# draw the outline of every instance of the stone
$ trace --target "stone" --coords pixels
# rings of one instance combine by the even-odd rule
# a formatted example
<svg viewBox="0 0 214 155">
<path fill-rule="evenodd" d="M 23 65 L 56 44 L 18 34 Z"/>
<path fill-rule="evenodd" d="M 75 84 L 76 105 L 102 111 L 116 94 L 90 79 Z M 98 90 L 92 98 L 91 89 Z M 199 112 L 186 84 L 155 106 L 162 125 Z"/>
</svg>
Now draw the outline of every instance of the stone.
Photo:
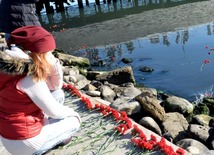
<svg viewBox="0 0 214 155">
<path fill-rule="evenodd" d="M 75 66 L 84 67 L 88 67 L 90 64 L 90 62 L 88 58 L 78 57 L 74 56 L 69 54 L 59 53 L 60 52 L 56 53 L 56 57 L 61 61 L 62 61 L 64 66 Z"/>
<path fill-rule="evenodd" d="M 173 96 L 169 97 L 163 102 L 165 108 L 167 112 L 179 112 L 183 114 L 187 114 L 185 113 L 189 114 L 193 112 L 194 108 L 193 104 L 192 104 L 188 101 L 185 99 L 179 97 Z"/>
<path fill-rule="evenodd" d="M 100 97 L 101 94 L 100 91 L 86 91 L 86 94 L 92 97 Z"/>
<path fill-rule="evenodd" d="M 187 150 L 189 152 L 193 154 L 204 155 L 208 155 L 205 153 L 209 152 L 209 149 L 202 143 L 201 142 L 194 139 L 188 138 L 184 138 L 186 139 L 183 139 L 177 142 L 176 145 L 182 148 Z"/>
<path fill-rule="evenodd" d="M 212 118 L 212 117 L 207 115 L 201 114 L 197 115 L 196 114 L 193 118 L 193 121 L 191 121 L 197 124 L 202 125 L 204 125 L 202 126 L 207 125 L 208 126 L 210 121 Z"/>
<path fill-rule="evenodd" d="M 153 68 L 146 66 L 142 66 L 140 69 L 140 71 L 145 72 L 153 72 L 155 70 Z"/>
<path fill-rule="evenodd" d="M 79 74 L 79 69 L 75 67 L 66 66 L 64 67 L 63 68 L 63 75 L 75 75 Z"/>
<path fill-rule="evenodd" d="M 127 111 L 125 112 L 129 115 L 132 115 L 140 112 L 141 110 L 141 106 L 139 102 L 135 101 L 129 102 L 129 100 L 128 100 L 123 97 L 120 97 L 116 99 L 110 106 L 114 108 L 119 111 Z"/>
<path fill-rule="evenodd" d="M 207 139 L 208 141 L 210 131 L 210 127 L 209 126 L 205 126 L 194 124 L 190 124 L 188 128 L 188 133 L 189 137 L 202 142 L 205 144 L 206 144 Z"/>
<path fill-rule="evenodd" d="M 182 114 L 181 114 L 177 112 L 172 112 L 174 113 L 166 113 L 165 121 L 162 123 L 163 129 L 164 134 L 166 132 L 170 133 L 175 142 L 180 140 L 184 138 L 186 138 L 187 135 L 186 130 L 188 129 L 188 125 L 189 125 L 187 121 Z"/>
<path fill-rule="evenodd" d="M 113 84 L 120 85 L 124 83 L 130 82 L 135 83 L 135 80 L 131 66 L 128 66 L 121 68 L 110 71 L 96 76 L 96 80 L 101 81 L 101 82 L 108 81 L 108 82 Z"/>
<path fill-rule="evenodd" d="M 141 87 L 137 89 L 141 90 L 142 94 L 142 96 L 154 97 L 157 98 L 157 90 L 154 88 Z"/>
<path fill-rule="evenodd" d="M 161 122 L 165 120 L 165 111 L 164 109 L 160 104 L 161 101 L 157 99 L 153 98 L 149 98 L 148 96 L 137 95 L 135 99 L 141 104 L 142 108 L 143 109 L 148 112 L 151 116 L 153 118 Z"/>
<path fill-rule="evenodd" d="M 152 131 L 156 133 L 161 136 L 162 134 L 162 132 L 159 126 L 155 121 L 153 118 L 149 117 L 143 117 L 138 123 L 146 128 L 147 128 Z"/>
<path fill-rule="evenodd" d="M 123 92 L 124 93 L 120 94 L 126 98 L 131 98 L 131 99 L 136 97 L 137 96 L 141 94 L 141 91 L 133 86 L 129 87 L 125 87 L 123 90 Z"/>
<path fill-rule="evenodd" d="M 82 90 L 89 91 L 96 91 L 97 89 L 95 86 L 90 83 L 89 83 L 83 88 L 82 89 Z"/>
<path fill-rule="evenodd" d="M 100 90 L 101 94 L 101 98 L 110 102 L 113 102 L 115 97 L 116 97 L 116 93 L 109 87 L 104 85 L 102 86 L 101 86 Z"/>
<path fill-rule="evenodd" d="M 126 64 L 129 63 L 133 62 L 134 61 L 130 58 L 122 58 L 121 61 Z"/>
</svg>

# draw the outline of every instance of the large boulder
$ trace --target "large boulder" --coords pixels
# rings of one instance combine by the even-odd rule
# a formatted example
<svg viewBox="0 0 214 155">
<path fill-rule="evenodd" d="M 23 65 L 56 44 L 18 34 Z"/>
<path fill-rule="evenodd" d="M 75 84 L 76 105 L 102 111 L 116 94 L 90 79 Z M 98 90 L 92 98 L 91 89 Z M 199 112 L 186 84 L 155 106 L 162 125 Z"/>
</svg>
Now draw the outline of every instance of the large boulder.
<svg viewBox="0 0 214 155">
<path fill-rule="evenodd" d="M 194 108 L 193 104 L 192 104 L 188 101 L 185 99 L 179 97 L 173 96 L 169 97 L 164 101 L 164 106 L 167 112 L 180 112 L 182 114 L 189 114 L 193 112 Z"/>
<path fill-rule="evenodd" d="M 170 133 L 170 134 L 172 138 L 173 140 L 174 138 L 174 142 L 178 141 L 186 137 L 187 135 L 186 130 L 188 129 L 188 125 L 189 125 L 187 121 L 182 114 L 178 113 L 179 112 L 176 112 L 172 113 L 166 113 L 165 121 L 162 124 L 164 133 Z"/>
<path fill-rule="evenodd" d="M 114 84 L 119 85 L 130 82 L 133 83 L 135 83 L 135 79 L 134 77 L 132 68 L 129 66 L 128 66 L 121 68 L 117 69 L 107 72 L 103 72 L 102 74 L 98 75 L 95 77 L 97 79 L 94 79 L 102 82 L 107 81 L 110 83 Z"/>
<path fill-rule="evenodd" d="M 151 115 L 152 118 L 161 122 L 165 120 L 165 111 L 164 109 L 160 104 L 161 101 L 155 98 L 150 98 L 147 96 L 142 96 L 142 94 L 135 97 L 137 98 L 135 98 L 141 105 L 143 110 L 144 110 Z"/>
</svg>

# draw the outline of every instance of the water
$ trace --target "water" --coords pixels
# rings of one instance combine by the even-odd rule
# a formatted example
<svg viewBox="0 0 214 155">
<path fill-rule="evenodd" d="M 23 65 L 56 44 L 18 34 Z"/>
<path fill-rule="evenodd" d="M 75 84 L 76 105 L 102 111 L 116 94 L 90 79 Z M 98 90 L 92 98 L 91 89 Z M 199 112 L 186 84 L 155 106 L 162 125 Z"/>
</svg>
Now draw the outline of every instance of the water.
<svg viewBox="0 0 214 155">
<path fill-rule="evenodd" d="M 213 77 L 214 73 L 213 65 L 214 57 L 214 51 L 209 49 L 214 48 L 213 41 L 214 43 L 214 29 L 213 31 L 214 23 L 210 22 L 191 27 L 188 27 L 172 32 L 153 34 L 149 36 L 116 44 L 96 47 L 95 49 L 79 50 L 77 56 L 88 57 L 92 63 L 101 60 L 105 61 L 108 64 L 104 67 L 94 67 L 98 70 L 109 70 L 128 65 L 132 66 L 135 78 L 137 82 L 146 86 L 155 88 L 193 101 L 199 93 L 212 93 L 212 86 L 214 83 Z M 45 28 L 45 25 L 50 31 L 54 28 L 50 26 L 56 23 L 62 24 L 64 28 L 83 26 L 95 22 L 99 22 L 106 19 L 96 18 L 96 14 L 99 18 L 99 13 L 96 13 L 96 6 L 84 9 L 84 16 L 81 11 L 82 10 L 74 9 L 76 6 L 69 6 L 70 12 L 63 17 L 61 13 L 51 17 L 51 21 L 44 13 L 40 18 Z M 160 3 L 159 1 L 158 5 L 149 5 L 147 9 L 153 9 L 163 7 L 170 7 L 169 3 Z M 155 70 L 150 73 L 146 73 L 139 70 L 142 66 L 148 66 Z M 123 57 L 133 59 L 133 62 L 129 64 L 125 64 L 120 61 Z M 135 3 L 133 1 L 129 1 L 129 3 L 126 3 L 126 7 L 133 7 Z M 207 59 L 212 61 L 201 69 L 203 63 Z M 121 17 L 125 14 L 121 15 L 112 14 L 108 19 L 115 17 L 116 18 Z M 184 3 L 187 1 L 176 1 L 175 5 L 179 5 Z M 138 3 L 139 7 L 145 7 L 146 3 Z M 157 1 L 152 1 L 152 4 L 156 4 Z M 111 10 L 104 7 L 103 10 Z M 138 13 L 137 8 L 136 11 L 131 11 Z M 90 18 L 90 20 L 85 20 Z"/>
<path fill-rule="evenodd" d="M 160 34 L 153 38 L 160 40 L 155 43 L 151 43 L 151 38 L 143 38 L 133 41 L 135 48 L 130 56 L 134 61 L 132 65 L 137 81 L 145 85 L 159 89 L 188 99 L 193 98 L 200 93 L 205 93 L 209 89 L 210 89 L 214 82 L 213 79 L 214 72 L 213 68 L 214 66 L 212 62 L 208 64 L 201 68 L 204 60 L 206 59 L 213 60 L 213 54 L 207 54 L 211 51 L 205 47 L 212 48 L 214 37 L 213 35 L 205 35 L 207 32 L 207 25 L 213 27 L 213 23 L 203 25 L 196 27 L 191 27 L 187 30 L 183 30 L 175 32 L 164 34 Z M 151 73 L 143 73 L 139 71 L 139 66 L 148 66 L 153 68 L 155 70 Z M 164 38 L 167 39 L 168 44 L 164 42 Z"/>
</svg>

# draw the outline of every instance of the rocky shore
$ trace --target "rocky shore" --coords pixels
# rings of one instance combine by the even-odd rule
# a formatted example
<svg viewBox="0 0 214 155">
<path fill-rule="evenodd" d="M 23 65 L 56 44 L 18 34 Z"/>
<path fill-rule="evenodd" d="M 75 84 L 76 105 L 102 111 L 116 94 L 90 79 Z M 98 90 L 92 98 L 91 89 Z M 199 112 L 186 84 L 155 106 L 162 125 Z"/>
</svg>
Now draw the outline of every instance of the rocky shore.
<svg viewBox="0 0 214 155">
<path fill-rule="evenodd" d="M 180 147 L 187 151 L 186 154 L 201 155 L 210 155 L 214 154 L 214 120 L 213 116 L 214 112 L 214 100 L 212 97 L 202 98 L 193 103 L 182 98 L 161 92 L 158 92 L 155 88 L 139 87 L 135 84 L 135 80 L 130 66 L 106 72 L 101 72 L 85 70 L 91 64 L 87 59 L 74 57 L 71 55 L 66 55 L 59 53 L 55 55 L 61 60 L 64 67 L 64 81 L 73 85 L 80 91 L 93 99 L 97 102 L 107 105 L 119 111 L 126 111 L 129 117 L 142 128 L 148 134 L 154 133 L 158 137 L 164 137 L 174 149 Z M 146 36 L 151 34 L 172 31 L 178 28 L 185 27 L 212 21 L 214 13 L 213 10 L 214 4 L 214 0 L 193 3 L 172 8 L 148 11 L 143 15 L 141 14 L 128 16 L 121 19 L 112 20 L 79 28 L 74 28 L 66 30 L 62 32 L 53 32 L 52 34 L 56 37 L 57 47 L 71 52 L 78 49 L 84 44 L 88 46 L 112 44 Z M 48 155 L 70 154 L 75 151 L 72 147 L 68 150 L 64 148 L 50 151 Z M 0 154 L 5 155 L 9 155 L 4 148 L 0 144 Z M 150 24 L 151 18 L 163 19 L 157 22 Z M 195 14 L 200 14 L 200 18 L 194 18 Z M 85 143 L 82 143 L 78 148 L 84 147 Z M 5 46 L 5 42 L 0 42 L 0 44 Z M 93 116 L 88 114 L 87 118 Z M 112 29 L 117 26 L 119 29 Z M 120 155 L 119 151 L 115 153 Z M 174 20 L 179 19 L 178 22 Z M 124 152 L 127 150 L 123 148 Z"/>
<path fill-rule="evenodd" d="M 135 85 L 135 81 L 132 70 L 130 66 L 106 72 L 88 71 L 86 70 L 83 75 L 84 70 L 80 75 L 80 70 L 75 67 L 67 67 L 76 64 L 82 64 L 81 61 L 84 62 L 84 66 L 90 65 L 90 63 L 85 57 L 80 61 L 78 57 L 78 63 L 72 56 L 72 60 L 69 55 L 65 57 L 64 54 L 58 53 L 57 57 L 62 60 L 62 64 L 68 65 L 64 69 L 64 81 L 73 85 L 79 90 L 85 94 L 96 99 L 96 100 L 103 101 L 103 104 L 107 105 L 119 111 L 126 111 L 129 117 L 133 119 L 138 124 L 152 131 L 158 135 L 163 137 L 172 143 L 186 150 L 192 154 L 208 155 L 214 154 L 214 138 L 213 134 L 214 130 L 214 119 L 212 116 L 214 107 L 214 99 L 211 97 L 203 98 L 197 102 L 191 103 L 185 99 L 175 96 L 157 91 L 155 88 L 139 87 Z M 70 65 L 69 65 L 68 61 L 70 61 Z"/>
<path fill-rule="evenodd" d="M 119 111 L 125 111 L 132 120 L 141 127 L 152 132 L 159 137 L 163 137 L 174 147 L 180 147 L 187 151 L 186 154 L 201 155 L 210 155 L 214 154 L 214 119 L 212 116 L 214 113 L 214 100 L 212 97 L 202 98 L 196 102 L 191 103 L 185 99 L 165 93 L 159 92 L 154 88 L 140 87 L 136 85 L 132 70 L 130 66 L 106 72 L 91 71 L 87 70 L 90 65 L 90 61 L 86 58 L 77 57 L 56 51 L 55 56 L 59 58 L 64 68 L 64 80 L 67 84 L 71 84 L 84 94 L 91 98 L 96 102 L 109 106 Z M 65 151 L 61 150 L 55 151 L 55 154 L 60 154 Z M 5 150 L 3 149 L 4 154 L 6 155 Z M 49 154 L 53 154 L 52 150 Z M 78 147 L 83 147 L 83 144 Z"/>
</svg>

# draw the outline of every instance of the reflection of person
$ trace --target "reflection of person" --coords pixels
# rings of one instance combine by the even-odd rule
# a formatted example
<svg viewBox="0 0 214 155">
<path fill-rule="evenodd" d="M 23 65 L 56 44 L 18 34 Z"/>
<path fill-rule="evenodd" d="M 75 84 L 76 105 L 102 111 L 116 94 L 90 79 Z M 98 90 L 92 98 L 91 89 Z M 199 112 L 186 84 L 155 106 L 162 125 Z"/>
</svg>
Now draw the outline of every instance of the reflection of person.
<svg viewBox="0 0 214 155">
<path fill-rule="evenodd" d="M 40 26 L 24 26 L 13 31 L 8 39 L 8 45 L 12 46 L 14 44 L 22 49 L 17 48 L 0 52 L 0 99 L 0 131 L 2 143 L 9 152 L 14 155 L 33 155 L 41 154 L 56 146 L 65 144 L 65 143 L 70 141 L 72 134 L 78 130 L 80 125 L 80 117 L 73 109 L 61 104 L 64 100 L 64 92 L 60 89 L 62 85 L 62 73 L 59 60 L 52 55 L 52 52 L 55 48 L 55 42 L 53 36 Z"/>
<path fill-rule="evenodd" d="M 3 32 L 7 34 L 6 36 L 11 33 L 11 32 L 17 28 L 24 26 L 30 26 L 34 25 L 41 26 L 41 25 L 36 14 L 35 3 L 40 0 L 0 0 L 0 32 Z"/>
</svg>

